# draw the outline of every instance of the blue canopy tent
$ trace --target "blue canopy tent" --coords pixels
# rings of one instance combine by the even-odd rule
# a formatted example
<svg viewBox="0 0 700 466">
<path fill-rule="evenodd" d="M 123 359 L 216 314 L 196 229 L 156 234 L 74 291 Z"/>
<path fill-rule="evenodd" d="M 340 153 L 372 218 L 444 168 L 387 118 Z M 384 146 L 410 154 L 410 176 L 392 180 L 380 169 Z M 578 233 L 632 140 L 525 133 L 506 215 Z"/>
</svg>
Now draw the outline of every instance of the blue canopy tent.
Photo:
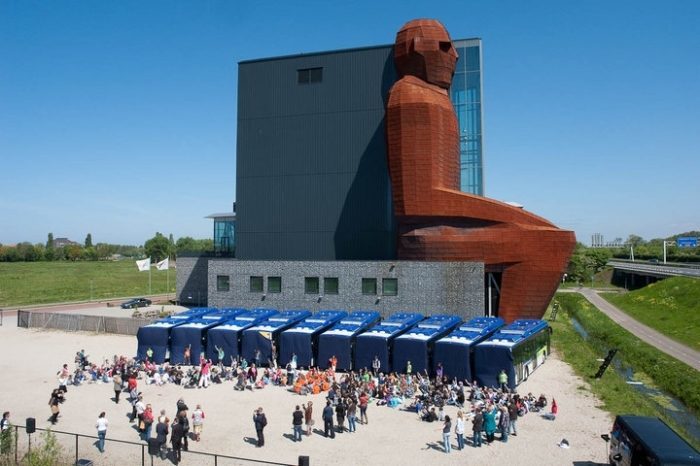
<svg viewBox="0 0 700 466">
<path fill-rule="evenodd" d="M 323 333 L 319 336 L 318 365 L 325 368 L 328 362 L 334 355 L 337 360 L 336 370 L 348 370 L 352 369 L 354 345 L 356 336 L 378 321 L 380 317 L 379 313 L 374 311 L 355 311 L 336 324 L 329 330 Z"/>
<path fill-rule="evenodd" d="M 277 358 L 277 348 L 279 348 L 279 337 L 282 332 L 287 329 L 306 318 L 312 315 L 310 311 L 306 310 L 288 310 L 271 317 L 260 323 L 243 331 L 241 350 L 241 354 L 246 360 L 251 361 L 255 359 L 256 350 L 260 350 L 260 360 L 262 364 Z"/>
<path fill-rule="evenodd" d="M 474 377 L 481 386 L 498 387 L 498 377 L 501 370 L 505 370 L 508 377 L 508 387 L 513 390 L 519 383 L 528 378 L 530 372 L 536 369 L 544 360 L 549 352 L 549 345 L 551 329 L 546 321 L 533 319 L 519 319 L 495 332 L 491 337 L 477 345 L 474 350 Z"/>
<path fill-rule="evenodd" d="M 391 353 L 394 339 L 425 318 L 422 314 L 414 313 L 400 312 L 392 315 L 358 336 L 355 343 L 354 368 L 366 368 L 371 370 L 375 356 L 377 356 L 380 362 L 380 371 L 387 373 L 392 371 L 391 362 Z"/>
<path fill-rule="evenodd" d="M 140 327 L 137 332 L 137 360 L 146 360 L 148 349 L 151 348 L 153 352 L 152 361 L 161 365 L 168 356 L 170 338 L 170 334 L 172 329 L 187 322 L 192 317 L 183 317 L 177 318 L 168 317 Z"/>
<path fill-rule="evenodd" d="M 262 310 L 256 309 L 236 315 L 233 319 L 227 320 L 217 326 L 212 328 L 207 332 L 206 353 L 207 357 L 215 363 L 219 363 L 217 347 L 224 349 L 225 359 L 221 362 L 226 365 L 231 365 L 231 359 L 239 357 L 240 351 L 240 343 L 242 332 L 246 329 L 278 313 L 276 310 L 268 309 Z"/>
<path fill-rule="evenodd" d="M 479 343 L 489 337 L 505 324 L 502 318 L 491 317 L 477 317 L 463 324 L 446 336 L 435 342 L 433 353 L 433 360 L 435 364 L 442 363 L 444 374 L 451 380 L 455 378 L 472 382 L 473 378 L 472 368 L 474 347 Z"/>
<path fill-rule="evenodd" d="M 193 308 L 174 314 L 170 315 L 169 318 L 178 319 L 189 319 L 203 315 L 212 313 L 220 311 L 216 308 L 208 308 L 200 307 L 198 308 Z"/>
<path fill-rule="evenodd" d="M 200 355 L 205 353 L 206 349 L 206 342 L 208 330 L 227 320 L 231 320 L 246 310 L 243 309 L 228 309 L 224 310 L 217 310 L 192 319 L 181 325 L 176 327 L 171 331 L 170 348 L 170 362 L 174 364 L 181 364 L 185 363 L 184 353 L 186 348 L 190 346 L 190 364 L 195 364 L 199 361 Z"/>
<path fill-rule="evenodd" d="M 419 323 L 394 340 L 393 353 L 393 364 L 392 366 L 395 371 L 405 372 L 407 366 L 407 362 L 411 361 L 413 374 L 431 369 L 431 355 L 434 342 L 445 335 L 460 323 L 461 319 L 457 316 L 451 315 L 435 315 Z"/>
<path fill-rule="evenodd" d="M 309 367 L 315 365 L 318 349 L 318 339 L 320 334 L 342 319 L 347 316 L 347 312 L 343 311 L 324 310 L 317 313 L 294 326 L 282 332 L 280 337 L 279 352 L 279 359 L 280 365 L 285 366 L 292 360 L 292 355 L 297 354 L 297 367 Z"/>
</svg>

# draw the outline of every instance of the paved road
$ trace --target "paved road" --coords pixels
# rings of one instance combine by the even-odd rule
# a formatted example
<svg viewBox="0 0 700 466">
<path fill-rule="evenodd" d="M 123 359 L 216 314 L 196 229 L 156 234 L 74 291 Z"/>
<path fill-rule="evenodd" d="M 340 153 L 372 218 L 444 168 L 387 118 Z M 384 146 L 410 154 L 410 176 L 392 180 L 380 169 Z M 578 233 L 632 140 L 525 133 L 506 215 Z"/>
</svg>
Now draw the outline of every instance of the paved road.
<svg viewBox="0 0 700 466">
<path fill-rule="evenodd" d="M 618 324 L 645 342 L 700 371 L 700 353 L 663 335 L 657 331 L 639 322 L 610 303 L 598 295 L 596 291 L 589 288 L 582 288 L 578 290 L 587 300 Z"/>
</svg>

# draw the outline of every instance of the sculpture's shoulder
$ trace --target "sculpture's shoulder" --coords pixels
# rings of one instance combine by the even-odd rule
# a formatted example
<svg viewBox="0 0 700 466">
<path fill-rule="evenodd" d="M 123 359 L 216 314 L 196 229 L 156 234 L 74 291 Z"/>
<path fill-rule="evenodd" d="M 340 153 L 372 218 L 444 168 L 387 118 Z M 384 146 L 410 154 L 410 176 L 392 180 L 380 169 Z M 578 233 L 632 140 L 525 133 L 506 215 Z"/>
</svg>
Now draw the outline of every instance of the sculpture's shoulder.
<svg viewBox="0 0 700 466">
<path fill-rule="evenodd" d="M 394 83 L 389 93 L 389 105 L 401 103 L 418 102 L 438 103 L 444 100 L 449 101 L 449 97 L 446 90 L 424 81 L 419 78 L 412 76 L 405 76 Z"/>
</svg>

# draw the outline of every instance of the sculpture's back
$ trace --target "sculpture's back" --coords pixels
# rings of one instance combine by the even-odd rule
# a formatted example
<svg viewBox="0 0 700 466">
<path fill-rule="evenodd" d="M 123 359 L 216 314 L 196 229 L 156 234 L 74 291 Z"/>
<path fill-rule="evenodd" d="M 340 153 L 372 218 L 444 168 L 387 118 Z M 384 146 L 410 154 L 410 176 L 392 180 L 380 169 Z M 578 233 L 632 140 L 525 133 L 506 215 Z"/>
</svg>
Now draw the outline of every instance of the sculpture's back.
<svg viewBox="0 0 700 466">
<path fill-rule="evenodd" d="M 541 317 L 557 286 L 575 244 L 573 232 L 561 230 L 546 220 L 521 209 L 487 198 L 466 194 L 459 191 L 459 151 L 458 126 L 448 92 L 457 59 L 457 55 L 446 29 L 436 20 L 415 20 L 405 24 L 397 34 L 395 46 L 395 63 L 400 78 L 390 90 L 386 115 L 388 156 L 395 212 L 399 229 L 398 259 L 424 260 L 483 261 L 487 272 L 502 273 L 499 315 L 509 321 L 523 317 Z"/>
</svg>

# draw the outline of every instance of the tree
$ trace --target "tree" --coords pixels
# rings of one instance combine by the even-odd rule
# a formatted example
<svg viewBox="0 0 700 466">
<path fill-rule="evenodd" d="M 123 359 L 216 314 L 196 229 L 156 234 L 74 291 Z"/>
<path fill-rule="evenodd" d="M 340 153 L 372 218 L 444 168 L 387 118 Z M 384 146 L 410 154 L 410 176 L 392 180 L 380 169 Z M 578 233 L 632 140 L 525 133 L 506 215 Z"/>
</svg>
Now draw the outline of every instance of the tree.
<svg viewBox="0 0 700 466">
<path fill-rule="evenodd" d="M 85 239 L 85 245 L 84 243 L 85 248 L 90 248 L 93 246 L 91 233 L 88 233 Z"/>
<path fill-rule="evenodd" d="M 187 237 L 182 237 L 177 240 L 176 245 L 176 252 L 179 254 L 183 252 L 192 252 L 196 250 L 196 241 L 192 237 L 186 236 Z"/>
<path fill-rule="evenodd" d="M 174 238 L 172 233 L 171 233 L 168 240 L 169 242 L 169 257 L 172 257 L 176 255 L 176 246 Z"/>
<path fill-rule="evenodd" d="M 145 252 L 147 257 L 149 257 L 154 261 L 160 261 L 168 257 L 169 245 L 170 245 L 168 240 L 165 236 L 158 232 L 156 232 L 155 236 L 147 241 L 144 245 Z"/>
<path fill-rule="evenodd" d="M 76 244 L 70 244 L 64 248 L 66 259 L 73 261 L 75 261 L 81 258 L 83 251 L 80 245 Z"/>
<path fill-rule="evenodd" d="M 635 247 L 635 248 L 645 243 L 645 240 L 641 237 L 637 235 L 631 234 L 628 237 L 626 242 L 631 245 Z"/>
<path fill-rule="evenodd" d="M 48 236 L 46 244 L 46 249 L 44 255 L 44 259 L 48 261 L 52 261 L 55 260 L 55 253 L 54 240 L 53 233 L 48 233 Z"/>
</svg>

